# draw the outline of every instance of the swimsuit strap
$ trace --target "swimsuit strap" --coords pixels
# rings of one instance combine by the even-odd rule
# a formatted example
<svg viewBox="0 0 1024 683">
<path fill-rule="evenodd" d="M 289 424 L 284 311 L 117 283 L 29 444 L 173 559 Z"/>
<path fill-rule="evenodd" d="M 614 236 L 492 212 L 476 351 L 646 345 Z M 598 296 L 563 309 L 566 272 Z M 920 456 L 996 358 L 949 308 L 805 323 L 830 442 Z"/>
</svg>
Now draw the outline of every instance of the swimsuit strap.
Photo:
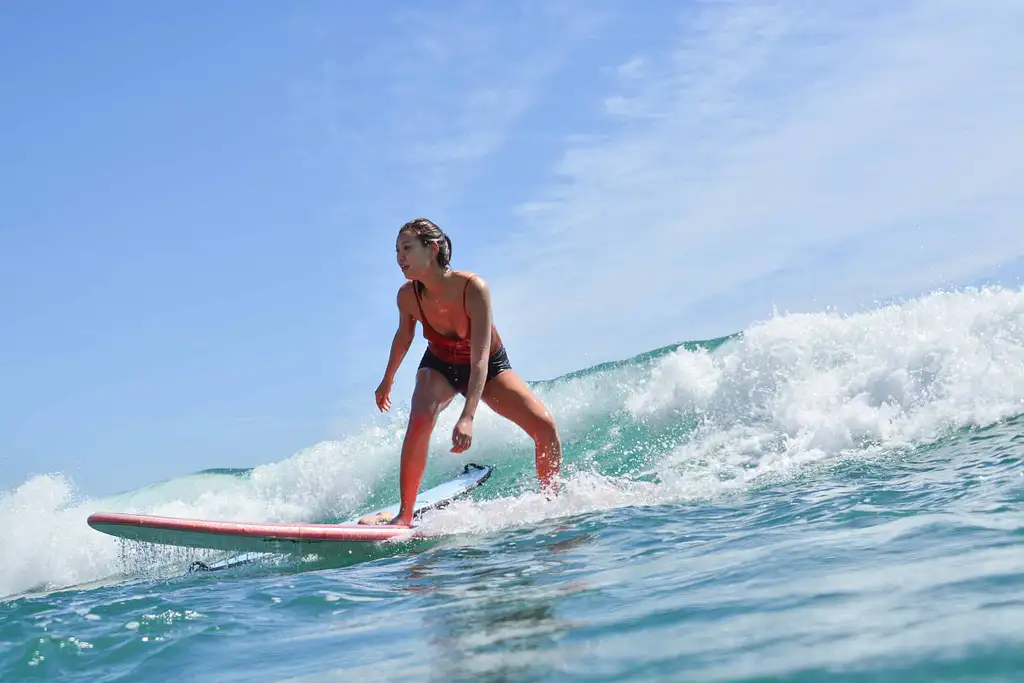
<svg viewBox="0 0 1024 683">
<path fill-rule="evenodd" d="M 420 289 L 423 285 L 418 280 L 414 284 L 414 291 L 419 311 L 421 315 L 421 320 L 426 329 L 428 327 L 433 336 L 442 337 L 430 324 L 427 320 L 422 305 L 421 300 Z"/>
</svg>

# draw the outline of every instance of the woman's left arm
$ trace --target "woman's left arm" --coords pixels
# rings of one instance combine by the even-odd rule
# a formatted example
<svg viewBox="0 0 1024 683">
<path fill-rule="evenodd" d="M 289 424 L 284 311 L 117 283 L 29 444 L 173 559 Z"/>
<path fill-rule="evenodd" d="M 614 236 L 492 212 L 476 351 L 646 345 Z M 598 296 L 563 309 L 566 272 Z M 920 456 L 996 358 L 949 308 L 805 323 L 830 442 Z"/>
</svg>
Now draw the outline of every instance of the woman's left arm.
<svg viewBox="0 0 1024 683">
<path fill-rule="evenodd" d="M 471 324 L 471 365 L 465 404 L 460 418 L 453 433 L 453 452 L 458 453 L 465 451 L 470 447 L 472 439 L 472 423 L 483 392 L 487 374 L 493 315 L 488 286 L 480 277 L 472 277 L 468 285 L 466 304 Z"/>
</svg>

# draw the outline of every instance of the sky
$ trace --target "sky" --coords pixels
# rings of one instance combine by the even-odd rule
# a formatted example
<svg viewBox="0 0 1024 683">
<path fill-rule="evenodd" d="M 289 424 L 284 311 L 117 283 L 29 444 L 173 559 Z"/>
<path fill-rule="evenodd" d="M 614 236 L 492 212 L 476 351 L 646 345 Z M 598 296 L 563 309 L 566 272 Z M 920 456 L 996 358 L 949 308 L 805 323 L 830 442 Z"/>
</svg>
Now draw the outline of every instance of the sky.
<svg viewBox="0 0 1024 683">
<path fill-rule="evenodd" d="M 1024 275 L 1024 48 L 1024 4 L 1013 0 L 926 0 L 906 2 L 555 0 L 356 3 L 229 0 L 202 3 L 9 1 L 0 12 L 0 493 L 36 474 L 64 472 L 84 495 L 106 494 L 212 467 L 244 467 L 273 461 L 379 420 L 373 401 L 398 319 L 394 297 L 403 280 L 393 258 L 397 228 L 412 217 L 429 216 L 453 238 L 453 266 L 479 272 L 490 284 L 497 323 L 517 372 L 536 381 L 678 342 L 731 334 L 778 311 L 854 310 L 944 287 L 997 283 L 1018 287 Z M 418 337 L 397 380 L 394 399 L 406 404 L 423 341 Z"/>
</svg>

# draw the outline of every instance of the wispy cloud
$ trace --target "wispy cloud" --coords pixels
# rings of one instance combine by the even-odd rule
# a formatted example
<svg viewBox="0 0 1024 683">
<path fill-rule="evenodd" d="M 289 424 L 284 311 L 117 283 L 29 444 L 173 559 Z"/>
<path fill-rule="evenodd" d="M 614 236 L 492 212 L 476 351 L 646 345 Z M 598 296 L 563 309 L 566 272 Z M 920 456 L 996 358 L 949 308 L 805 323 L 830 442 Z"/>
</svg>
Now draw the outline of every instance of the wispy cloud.
<svg viewBox="0 0 1024 683">
<path fill-rule="evenodd" d="M 527 2 L 492 4 L 461 2 L 425 7 L 396 5 L 375 33 L 372 49 L 347 60 L 333 47 L 326 49 L 319 78 L 301 88 L 300 100 L 343 145 L 352 161 L 362 168 L 387 169 L 389 183 L 401 185 L 406 204 L 421 206 L 421 213 L 436 215 L 461 198 L 478 167 L 506 145 L 524 116 L 537 101 L 551 75 L 559 69 L 575 43 L 591 35 L 599 18 L 597 11 L 578 3 L 547 3 Z"/>
<path fill-rule="evenodd" d="M 554 341 L 579 338 L 595 360 L 614 358 L 680 339 L 732 331 L 752 316 L 768 315 L 772 303 L 791 308 L 827 305 L 850 306 L 943 281 L 957 281 L 1024 252 L 1024 79 L 1024 46 L 1014 28 L 1024 25 L 1024 4 L 996 0 L 980 3 L 932 0 L 905 4 L 704 2 L 680 14 L 674 43 L 661 50 L 641 49 L 607 73 L 608 91 L 590 104 L 604 112 L 605 129 L 569 140 L 547 188 L 520 208 L 519 217 L 539 239 L 514 247 L 521 257 L 501 277 L 503 321 L 538 375 L 578 367 L 580 350 Z"/>
</svg>

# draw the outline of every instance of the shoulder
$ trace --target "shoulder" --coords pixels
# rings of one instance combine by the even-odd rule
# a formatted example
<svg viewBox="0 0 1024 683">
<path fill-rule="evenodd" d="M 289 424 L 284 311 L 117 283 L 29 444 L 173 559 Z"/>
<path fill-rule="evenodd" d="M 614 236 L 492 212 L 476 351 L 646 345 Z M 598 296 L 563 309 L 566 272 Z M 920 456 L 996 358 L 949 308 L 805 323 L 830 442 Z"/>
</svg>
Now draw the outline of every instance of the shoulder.
<svg viewBox="0 0 1024 683">
<path fill-rule="evenodd" d="M 463 299 L 465 307 L 468 311 L 474 311 L 481 312 L 490 309 L 490 294 L 488 284 L 480 275 L 473 273 L 463 273 L 465 282 Z"/>
<path fill-rule="evenodd" d="M 467 271 L 459 271 L 459 275 L 464 279 L 464 285 L 467 296 L 487 297 L 489 294 L 489 288 L 487 282 L 479 274 Z"/>
<path fill-rule="evenodd" d="M 456 272 L 462 280 L 467 290 L 471 291 L 475 290 L 480 291 L 487 291 L 487 284 L 483 277 L 477 273 L 469 271 L 460 271 L 462 270 Z"/>
<path fill-rule="evenodd" d="M 415 294 L 415 281 L 407 281 L 400 286 L 397 296 L 397 301 L 399 308 L 411 306 L 414 304 Z"/>
</svg>

